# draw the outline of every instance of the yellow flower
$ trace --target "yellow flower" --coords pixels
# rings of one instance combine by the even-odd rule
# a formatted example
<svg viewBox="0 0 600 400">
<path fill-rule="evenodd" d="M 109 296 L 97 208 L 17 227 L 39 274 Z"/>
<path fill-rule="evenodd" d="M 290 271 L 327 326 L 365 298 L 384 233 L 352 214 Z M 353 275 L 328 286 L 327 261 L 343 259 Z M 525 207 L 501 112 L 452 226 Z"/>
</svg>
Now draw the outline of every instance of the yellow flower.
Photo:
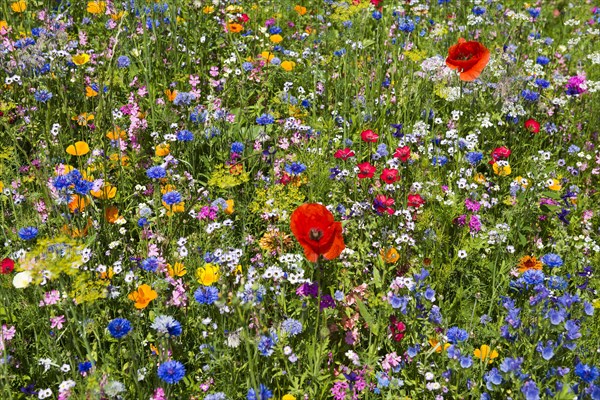
<svg viewBox="0 0 600 400">
<path fill-rule="evenodd" d="M 94 97 L 98 95 L 98 92 L 93 89 L 92 87 L 88 86 L 86 88 L 86 97 Z"/>
<path fill-rule="evenodd" d="M 202 11 L 203 11 L 204 14 L 210 14 L 214 12 L 215 8 L 212 6 L 205 6 Z"/>
<path fill-rule="evenodd" d="M 517 176 L 515 179 L 515 182 L 524 188 L 527 188 L 530 184 L 529 180 L 526 179 L 521 176 Z"/>
<path fill-rule="evenodd" d="M 479 184 L 482 184 L 486 182 L 486 180 L 485 176 L 481 173 L 477 173 L 474 177 L 474 181 Z"/>
<path fill-rule="evenodd" d="M 594 299 L 592 302 L 593 307 L 597 309 L 600 309 L 600 299 Z"/>
<path fill-rule="evenodd" d="M 227 206 L 228 207 L 224 210 L 226 214 L 231 215 L 234 211 L 234 200 L 232 199 L 228 199 L 230 200 L 226 200 Z"/>
<path fill-rule="evenodd" d="M 72 56 L 72 59 L 73 63 L 79 66 L 83 65 L 89 62 L 90 60 L 90 55 L 86 54 L 88 53 L 83 53 L 78 55 Z"/>
<path fill-rule="evenodd" d="M 6 21 L 2 20 L 0 20 L 0 31 L 4 30 L 3 29 L 7 30 L 8 29 L 8 25 Z"/>
<path fill-rule="evenodd" d="M 196 277 L 198 280 L 198 282 L 205 286 L 209 286 L 218 281 L 219 277 L 219 267 L 209 263 L 203 267 L 199 267 L 196 271 Z"/>
<path fill-rule="evenodd" d="M 243 30 L 243 26 L 241 24 L 235 23 L 230 23 L 226 25 L 229 32 L 237 33 L 242 31 Z"/>
<path fill-rule="evenodd" d="M 281 400 L 296 400 L 296 397 L 290 394 L 287 394 L 283 396 Z"/>
<path fill-rule="evenodd" d="M 24 12 L 27 8 L 27 4 L 25 0 L 21 0 L 11 3 L 11 7 L 12 11 L 16 13 L 20 13 Z"/>
<path fill-rule="evenodd" d="M 155 151 L 155 155 L 159 157 L 163 157 L 168 155 L 170 152 L 170 144 L 168 143 L 162 143 L 158 145 L 157 144 Z"/>
<path fill-rule="evenodd" d="M 274 54 L 266 51 L 262 51 L 264 52 L 261 52 L 261 56 L 265 61 L 270 62 L 275 56 Z"/>
<path fill-rule="evenodd" d="M 306 7 L 300 6 L 301 5 L 296 5 L 294 8 L 294 9 L 300 16 L 305 15 L 307 11 Z"/>
<path fill-rule="evenodd" d="M 106 6 L 106 2 L 104 1 L 89 1 L 87 5 L 87 10 L 89 13 L 96 14 L 100 14 L 105 12 Z"/>
<path fill-rule="evenodd" d="M 508 163 L 504 164 L 500 164 L 496 162 L 495 162 L 492 167 L 495 174 L 499 176 L 506 176 L 510 175 L 512 171 L 510 166 Z"/>
<path fill-rule="evenodd" d="M 119 161 L 122 166 L 128 166 L 129 164 L 129 157 L 125 155 L 121 155 L 117 153 L 114 153 L 109 156 L 110 161 L 116 162 Z"/>
<path fill-rule="evenodd" d="M 275 35 L 271 35 L 269 39 L 272 43 L 278 44 L 279 43 L 283 40 L 282 36 L 278 34 L 273 34 Z"/>
<path fill-rule="evenodd" d="M 76 121 L 78 125 L 83 126 L 87 126 L 88 121 L 94 120 L 94 114 L 83 113 L 73 117 L 72 116 L 72 120 Z"/>
<path fill-rule="evenodd" d="M 116 126 L 114 130 L 107 133 L 106 136 L 108 138 L 115 141 L 118 140 L 124 140 L 127 138 L 127 134 L 124 130 L 117 126 Z"/>
<path fill-rule="evenodd" d="M 115 197 L 116 196 L 117 188 L 113 186 L 109 183 L 105 183 L 103 187 L 99 190 L 89 192 L 95 197 L 104 200 L 111 199 Z"/>
<path fill-rule="evenodd" d="M 553 191 L 559 191 L 562 189 L 562 185 L 561 185 L 559 180 L 555 179 L 552 179 L 548 181 L 548 189 L 549 189 Z"/>
<path fill-rule="evenodd" d="M 113 14 L 110 15 L 111 19 L 115 21 L 117 21 L 121 19 L 125 14 L 125 11 L 120 11 L 120 12 Z"/>
<path fill-rule="evenodd" d="M 281 67 L 286 71 L 289 72 L 293 70 L 296 64 L 295 62 L 291 61 L 284 61 L 281 63 Z"/>
<path fill-rule="evenodd" d="M 187 272 L 184 265 L 182 263 L 178 262 L 173 265 L 172 267 L 170 264 L 167 266 L 167 270 L 170 277 L 174 278 L 175 277 L 179 277 L 184 276 Z"/>
<path fill-rule="evenodd" d="M 497 358 L 499 354 L 496 350 L 492 350 L 489 346 L 484 344 L 479 348 L 481 349 L 475 349 L 474 352 L 474 356 L 484 361 L 488 360 L 488 363 L 492 364 L 493 360 L 493 359 Z"/>
<path fill-rule="evenodd" d="M 71 155 L 77 156 L 81 156 L 87 154 L 90 150 L 89 146 L 86 142 L 82 141 L 79 141 L 74 144 L 70 145 L 66 148 L 66 152 Z"/>
<path fill-rule="evenodd" d="M 170 205 L 169 206 L 166 202 L 162 201 L 163 206 L 167 209 L 167 211 L 166 215 L 170 217 L 171 216 L 175 214 L 173 213 L 181 213 L 185 211 L 185 202 L 181 202 L 176 204 Z"/>
<path fill-rule="evenodd" d="M 138 309 L 143 309 L 147 307 L 151 301 L 157 298 L 157 292 L 153 290 L 150 286 L 146 284 L 142 284 L 136 291 L 130 293 L 128 296 L 129 299 L 135 302 L 134 306 Z"/>
<path fill-rule="evenodd" d="M 429 339 L 429 344 L 434 348 L 436 352 L 440 353 L 452 345 L 449 343 L 445 343 L 442 348 L 442 345 L 435 339 Z"/>
</svg>

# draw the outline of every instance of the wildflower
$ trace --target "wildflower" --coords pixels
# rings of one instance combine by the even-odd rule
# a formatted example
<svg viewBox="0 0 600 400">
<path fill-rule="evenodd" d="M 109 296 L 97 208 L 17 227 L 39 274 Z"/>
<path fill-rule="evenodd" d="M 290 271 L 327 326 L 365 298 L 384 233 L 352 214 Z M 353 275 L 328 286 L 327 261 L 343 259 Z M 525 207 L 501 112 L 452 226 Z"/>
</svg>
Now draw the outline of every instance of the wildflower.
<svg viewBox="0 0 600 400">
<path fill-rule="evenodd" d="M 524 125 L 526 129 L 532 133 L 538 133 L 540 129 L 540 124 L 534 119 L 528 119 L 525 123 Z"/>
<path fill-rule="evenodd" d="M 205 286 L 210 286 L 219 280 L 219 267 L 215 265 L 209 263 L 203 267 L 199 267 L 196 272 L 196 275 L 198 282 Z"/>
<path fill-rule="evenodd" d="M 498 357 L 498 352 L 495 350 L 491 350 L 490 346 L 483 344 L 479 349 L 475 349 L 474 352 L 474 356 L 484 361 L 488 360 L 488 363 L 492 363 L 494 359 Z"/>
<path fill-rule="evenodd" d="M 166 171 L 163 167 L 159 166 L 152 166 L 154 167 L 150 167 L 146 172 L 146 176 L 147 174 L 148 178 L 155 179 L 160 179 L 166 177 Z"/>
<path fill-rule="evenodd" d="M 50 100 L 53 96 L 54 95 L 50 92 L 42 89 L 43 90 L 37 90 L 34 94 L 34 96 L 35 100 L 40 102 L 45 103 Z"/>
<path fill-rule="evenodd" d="M 32 226 L 28 226 L 30 227 L 21 228 L 18 232 L 18 236 L 23 240 L 32 240 L 36 238 L 38 234 L 38 229 Z"/>
<path fill-rule="evenodd" d="M 307 10 L 307 8 L 299 5 L 297 5 L 294 7 L 294 11 L 295 11 L 301 16 L 306 14 Z M 289 400 L 293 400 L 291 399 L 286 399 Z"/>
<path fill-rule="evenodd" d="M 180 336 L 182 332 L 181 324 L 171 316 L 163 315 L 158 315 L 154 320 L 151 327 L 156 330 L 160 333 L 167 334 L 171 336 Z"/>
<path fill-rule="evenodd" d="M 305 256 L 310 262 L 317 262 L 319 255 L 323 255 L 326 259 L 331 260 L 337 258 L 345 248 L 344 240 L 342 236 L 342 226 L 340 222 L 336 222 L 330 211 L 325 207 L 319 204 L 311 203 L 300 205 L 292 214 L 290 221 L 290 226 L 293 234 L 304 249 Z"/>
<path fill-rule="evenodd" d="M 300 321 L 296 320 L 292 318 L 288 318 L 282 322 L 282 327 L 285 332 L 289 335 L 291 336 L 295 336 L 299 334 L 303 331 L 303 327 Z"/>
<path fill-rule="evenodd" d="M 305 171 L 307 167 L 304 164 L 296 162 L 291 163 L 293 164 L 286 164 L 285 169 L 285 171 L 289 174 L 294 176 L 299 175 Z"/>
<path fill-rule="evenodd" d="M 106 6 L 106 2 L 104 1 L 91 1 L 87 3 L 87 12 L 91 13 L 92 14 L 102 14 L 105 12 Z"/>
<path fill-rule="evenodd" d="M 344 148 L 346 149 L 340 149 L 335 152 L 334 157 L 340 159 L 344 161 L 348 160 L 350 158 L 355 156 L 355 152 L 348 148 Z"/>
<path fill-rule="evenodd" d="M 143 309 L 147 307 L 151 301 L 157 298 L 157 292 L 153 290 L 148 284 L 143 284 L 138 287 L 138 289 L 130 293 L 128 296 L 129 299 L 135 302 L 134 306 L 138 309 Z"/>
<path fill-rule="evenodd" d="M 397 262 L 399 260 L 400 256 L 398 252 L 395 247 L 391 247 L 387 249 L 388 250 L 382 248 L 380 252 L 380 256 L 381 256 L 384 262 L 389 264 Z"/>
<path fill-rule="evenodd" d="M 105 182 L 105 183 L 101 189 L 96 191 L 92 190 L 89 192 L 95 197 L 104 200 L 112 199 L 116 196 L 117 188 L 108 183 Z"/>
<path fill-rule="evenodd" d="M 159 366 L 157 371 L 158 377 L 164 381 L 169 384 L 174 384 L 178 382 L 184 378 L 186 371 L 185 367 L 181 362 L 173 360 L 165 362 Z"/>
<path fill-rule="evenodd" d="M 496 162 L 492 165 L 494 173 L 499 176 L 507 176 L 511 174 L 512 170 L 509 164 L 505 161 L 498 161 L 500 162 Z"/>
<path fill-rule="evenodd" d="M 446 60 L 446 64 L 449 68 L 458 70 L 460 74 L 460 79 L 464 81 L 473 81 L 479 76 L 489 61 L 490 57 L 490 53 L 488 49 L 480 43 L 475 41 L 471 41 L 467 42 L 464 38 L 459 38 L 458 44 L 451 46 L 448 52 L 448 56 Z"/>
<path fill-rule="evenodd" d="M 418 194 L 409 194 L 408 197 L 407 207 L 419 208 L 423 205 L 425 204 L 425 200 Z"/>
<path fill-rule="evenodd" d="M 71 118 L 74 122 L 75 120 L 79 126 L 87 126 L 88 122 L 94 120 L 94 114 L 82 113 L 80 114 Z"/>
<path fill-rule="evenodd" d="M 263 126 L 271 124 L 274 122 L 274 117 L 269 114 L 262 114 L 262 115 L 256 118 L 256 123 Z"/>
<path fill-rule="evenodd" d="M 532 256 L 525 256 L 520 259 L 518 264 L 517 266 L 520 273 L 524 273 L 526 271 L 531 269 L 540 270 L 542 269 L 542 264 L 536 257 Z"/>
<path fill-rule="evenodd" d="M 563 261 L 561 257 L 559 255 L 552 253 L 548 253 L 541 257 L 540 261 L 545 265 L 551 268 L 555 268 L 560 267 L 563 265 Z"/>
<path fill-rule="evenodd" d="M 25 11 L 27 8 L 27 4 L 25 0 L 19 0 L 10 4 L 10 6 L 13 12 L 17 13 L 21 13 Z"/>
<path fill-rule="evenodd" d="M 0 274 L 9 274 L 13 272 L 14 270 L 15 263 L 12 259 L 8 258 L 4 258 L 1 262 L 0 267 Z"/>
<path fill-rule="evenodd" d="M 159 264 L 158 259 L 155 257 L 149 257 L 141 262 L 141 268 L 147 271 L 152 272 L 156 272 L 158 268 Z"/>
<path fill-rule="evenodd" d="M 217 288 L 210 286 L 204 286 L 198 288 L 194 293 L 194 297 L 196 301 L 200 304 L 207 304 L 209 305 L 213 303 L 218 300 L 219 292 Z"/>
<path fill-rule="evenodd" d="M 167 266 L 167 270 L 170 277 L 179 277 L 184 276 L 187 272 L 184 265 L 182 263 L 178 262 L 173 265 L 172 267 L 170 264 Z"/>
<path fill-rule="evenodd" d="M 361 132 L 361 138 L 364 142 L 371 143 L 377 142 L 378 138 L 379 140 L 379 135 L 371 130 L 365 130 Z"/>
<path fill-rule="evenodd" d="M 273 354 L 274 348 L 278 341 L 278 337 L 273 331 L 269 336 L 263 335 L 260 339 L 258 345 L 258 350 L 262 356 L 269 357 Z"/>
<path fill-rule="evenodd" d="M 249 400 L 268 400 L 272 398 L 273 396 L 272 392 L 264 385 L 260 384 L 258 395 L 256 392 L 254 388 L 249 389 L 246 399 Z"/>
<path fill-rule="evenodd" d="M 360 179 L 371 178 L 373 177 L 376 170 L 376 167 L 372 165 L 368 162 L 364 162 L 357 165 L 359 169 L 358 178 Z"/>
<path fill-rule="evenodd" d="M 70 145 L 66 148 L 66 152 L 71 155 L 77 156 L 81 156 L 87 154 L 90 150 L 89 146 L 86 142 L 82 141 L 79 141 L 75 143 L 71 145 Z"/>
<path fill-rule="evenodd" d="M 75 65 L 80 66 L 86 64 L 90 61 L 90 55 L 85 53 L 83 53 L 78 55 L 72 56 L 72 60 Z"/>
<path fill-rule="evenodd" d="M 282 68 L 283 69 L 288 72 L 292 71 L 295 68 L 296 64 L 296 63 L 292 61 L 283 61 L 280 65 Z"/>
<path fill-rule="evenodd" d="M 111 336 L 117 339 L 119 339 L 125 336 L 130 332 L 132 328 L 129 320 L 121 318 L 117 318 L 112 320 L 108 325 L 108 329 Z"/>
<path fill-rule="evenodd" d="M 600 371 L 597 367 L 591 366 L 586 365 L 579 362 L 575 367 L 574 371 L 576 375 L 586 383 L 593 383 L 600 375 Z"/>
<path fill-rule="evenodd" d="M 533 102 L 538 100 L 540 95 L 539 94 L 539 93 L 532 91 L 528 89 L 524 89 L 523 91 L 522 89 L 521 95 L 526 101 Z"/>
<path fill-rule="evenodd" d="M 170 206 L 181 203 L 182 202 L 182 198 L 181 194 L 175 191 L 171 191 L 166 193 L 162 196 L 162 200 L 166 205 Z"/>
<path fill-rule="evenodd" d="M 386 214 L 392 215 L 395 211 L 390 207 L 396 203 L 394 199 L 390 197 L 386 197 L 385 195 L 380 194 L 375 197 L 373 204 L 375 211 L 379 214 L 388 213 Z"/>
<path fill-rule="evenodd" d="M 459 342 L 462 342 L 467 340 L 469 336 L 467 332 L 457 327 L 452 327 L 447 331 L 446 335 L 448 339 L 449 342 L 455 344 Z"/>
<path fill-rule="evenodd" d="M 398 170 L 396 169 L 392 169 L 384 168 L 379 178 L 387 184 L 392 184 L 399 180 L 400 179 Z"/>
<path fill-rule="evenodd" d="M 521 391 L 525 397 L 525 400 L 539 400 L 540 398 L 539 394 L 539 390 L 537 386 L 534 381 L 530 380 L 526 381 L 521 388 Z"/>
</svg>

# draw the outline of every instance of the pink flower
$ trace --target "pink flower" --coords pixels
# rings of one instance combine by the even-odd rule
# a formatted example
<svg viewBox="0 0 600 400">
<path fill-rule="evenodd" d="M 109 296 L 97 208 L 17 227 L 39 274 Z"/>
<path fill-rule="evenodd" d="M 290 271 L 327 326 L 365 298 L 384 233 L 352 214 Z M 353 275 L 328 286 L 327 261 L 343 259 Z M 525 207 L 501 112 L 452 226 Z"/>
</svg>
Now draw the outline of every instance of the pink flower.
<svg viewBox="0 0 600 400">
<path fill-rule="evenodd" d="M 361 133 L 361 138 L 364 142 L 373 143 L 377 141 L 379 137 L 379 135 L 371 130 L 366 130 Z"/>
<path fill-rule="evenodd" d="M 346 149 L 340 149 L 335 152 L 334 157 L 342 160 L 345 161 L 355 155 L 355 152 L 353 151 L 349 148 L 344 148 Z"/>
<path fill-rule="evenodd" d="M 52 330 L 53 329 L 55 328 L 59 330 L 63 328 L 63 323 L 67 322 L 66 321 L 66 319 L 64 315 L 60 315 L 60 316 L 50 318 L 51 326 Z"/>
</svg>

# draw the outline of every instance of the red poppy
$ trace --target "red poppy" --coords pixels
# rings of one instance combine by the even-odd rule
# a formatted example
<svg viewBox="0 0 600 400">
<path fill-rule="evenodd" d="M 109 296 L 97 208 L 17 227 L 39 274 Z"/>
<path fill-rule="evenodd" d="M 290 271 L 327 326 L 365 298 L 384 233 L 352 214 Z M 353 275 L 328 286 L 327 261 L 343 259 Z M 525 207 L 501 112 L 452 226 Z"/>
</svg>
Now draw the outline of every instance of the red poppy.
<svg viewBox="0 0 600 400">
<path fill-rule="evenodd" d="M 410 158 L 410 149 L 408 146 L 404 146 L 396 149 L 395 154 L 394 152 L 393 157 L 398 158 L 402 161 L 405 162 Z"/>
<path fill-rule="evenodd" d="M 371 130 L 366 130 L 361 133 L 361 139 L 365 142 L 370 142 L 372 143 L 377 141 L 379 137 L 379 135 Z"/>
<path fill-rule="evenodd" d="M 349 148 L 345 148 L 345 149 L 338 149 L 334 155 L 335 158 L 337 158 L 341 159 L 345 161 L 355 155 L 355 152 Z"/>
<path fill-rule="evenodd" d="M 425 200 L 418 194 L 409 194 L 407 200 L 408 198 L 408 204 L 407 202 L 408 207 L 420 208 L 424 203 L 425 205 Z"/>
<path fill-rule="evenodd" d="M 446 61 L 446 64 L 449 68 L 458 70 L 460 73 L 460 79 L 464 81 L 473 81 L 479 76 L 488 63 L 490 58 L 490 52 L 485 46 L 478 42 L 474 41 L 467 42 L 464 38 L 459 38 L 458 43 L 455 45 L 450 47 Z"/>
<path fill-rule="evenodd" d="M 0 269 L 0 273 L 3 274 L 8 274 L 12 272 L 13 272 L 15 263 L 12 259 L 8 258 L 4 258 L 1 262 Z"/>
<path fill-rule="evenodd" d="M 399 180 L 400 179 L 399 174 L 397 169 L 392 169 L 384 168 L 379 178 L 387 184 L 392 184 Z"/>
<path fill-rule="evenodd" d="M 524 125 L 527 130 L 534 134 L 539 132 L 540 128 L 540 124 L 534 119 L 528 119 L 525 123 Z"/>
<path fill-rule="evenodd" d="M 342 226 L 340 222 L 336 222 L 332 214 L 327 208 L 322 205 L 313 203 L 308 203 L 300 206 L 292 213 L 290 225 L 293 234 L 304 249 L 304 253 L 307 259 L 311 262 L 316 262 L 321 254 L 329 260 L 337 258 L 345 248 L 344 240 L 342 234 Z"/>
<path fill-rule="evenodd" d="M 376 167 L 372 165 L 368 162 L 367 162 L 362 163 L 357 165 L 359 169 L 358 177 L 361 179 L 368 178 L 372 178 L 376 170 Z"/>
<path fill-rule="evenodd" d="M 511 150 L 504 146 L 502 146 L 493 150 L 492 155 L 492 160 L 490 160 L 489 165 L 493 164 L 497 161 L 507 159 L 511 154 Z"/>
<path fill-rule="evenodd" d="M 394 213 L 394 209 L 391 208 L 392 205 L 394 205 L 395 201 L 392 197 L 387 197 L 384 195 L 380 194 L 375 197 L 373 204 L 376 212 L 379 214 L 387 213 L 387 214 L 391 215 Z"/>
</svg>

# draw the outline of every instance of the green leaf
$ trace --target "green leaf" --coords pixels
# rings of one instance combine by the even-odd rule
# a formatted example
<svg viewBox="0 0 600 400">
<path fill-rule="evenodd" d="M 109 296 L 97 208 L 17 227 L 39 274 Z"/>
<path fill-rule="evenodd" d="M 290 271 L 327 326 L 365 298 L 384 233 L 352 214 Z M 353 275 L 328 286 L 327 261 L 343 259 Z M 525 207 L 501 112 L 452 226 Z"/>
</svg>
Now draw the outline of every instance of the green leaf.
<svg viewBox="0 0 600 400">
<path fill-rule="evenodd" d="M 374 321 L 373 317 L 365 305 L 361 300 L 357 299 L 357 303 L 359 308 L 359 311 L 361 315 L 365 320 L 369 326 L 370 330 L 376 335 L 378 334 L 378 327 L 376 323 Z"/>
</svg>

